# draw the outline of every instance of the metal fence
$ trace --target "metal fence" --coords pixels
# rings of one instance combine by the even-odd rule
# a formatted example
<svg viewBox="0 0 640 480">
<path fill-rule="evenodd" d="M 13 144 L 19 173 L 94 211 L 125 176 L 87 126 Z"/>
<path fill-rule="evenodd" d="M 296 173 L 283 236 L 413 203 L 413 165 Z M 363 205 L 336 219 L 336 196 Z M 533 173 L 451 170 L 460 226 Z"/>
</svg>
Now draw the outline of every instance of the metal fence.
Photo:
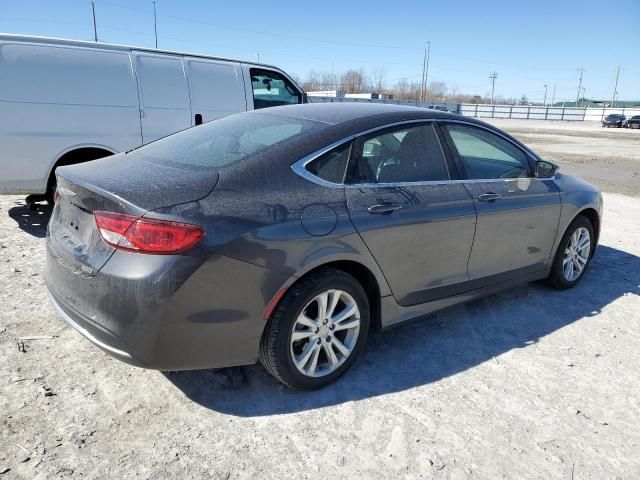
<svg viewBox="0 0 640 480">
<path fill-rule="evenodd" d="M 346 98 L 346 97 L 314 97 L 309 97 L 310 102 L 348 102 L 371 103 L 382 103 L 432 108 L 436 106 L 444 107 L 451 112 L 472 117 L 491 118 L 547 120 L 572 121 L 600 121 L 610 114 L 623 114 L 628 118 L 634 115 L 640 115 L 640 108 L 612 108 L 558 107 L 528 106 L 512 105 L 464 104 L 428 101 L 424 102 L 403 100 Z"/>
<path fill-rule="evenodd" d="M 502 118 L 525 119 L 550 120 L 584 121 L 586 108 L 566 107 L 551 107 L 529 106 L 501 105 L 475 104 L 460 104 L 460 112 L 462 115 L 482 118 Z"/>
<path fill-rule="evenodd" d="M 443 107 L 449 111 L 455 113 L 459 113 L 460 104 L 454 103 L 431 101 L 420 102 L 418 101 L 386 99 L 368 99 L 344 97 L 309 96 L 309 102 L 314 103 L 350 102 L 365 103 L 380 103 L 402 105 L 413 106 L 427 108 L 432 108 L 435 106 Z"/>
<path fill-rule="evenodd" d="M 524 119 L 547 120 L 582 121 L 600 121 L 610 114 L 622 114 L 628 117 L 635 115 L 640 115 L 640 108 L 614 108 L 570 107 L 554 107 L 503 105 L 477 104 L 461 104 L 459 111 L 461 115 L 483 118 L 503 118 Z"/>
</svg>

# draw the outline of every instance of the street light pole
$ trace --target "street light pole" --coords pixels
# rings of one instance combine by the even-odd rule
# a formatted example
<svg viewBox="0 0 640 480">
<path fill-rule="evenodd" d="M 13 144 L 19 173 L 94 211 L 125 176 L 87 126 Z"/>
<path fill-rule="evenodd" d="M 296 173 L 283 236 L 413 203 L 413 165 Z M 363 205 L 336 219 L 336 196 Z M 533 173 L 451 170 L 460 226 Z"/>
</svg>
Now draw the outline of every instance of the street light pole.
<svg viewBox="0 0 640 480">
<path fill-rule="evenodd" d="M 543 103 L 543 106 L 546 106 L 546 102 L 547 96 L 548 85 L 546 84 L 544 85 L 545 91 Z"/>
<path fill-rule="evenodd" d="M 95 9 L 95 5 L 93 1 L 91 3 L 92 7 L 93 21 L 94 37 L 94 41 L 97 42 L 98 40 L 97 35 L 96 20 Z"/>
</svg>

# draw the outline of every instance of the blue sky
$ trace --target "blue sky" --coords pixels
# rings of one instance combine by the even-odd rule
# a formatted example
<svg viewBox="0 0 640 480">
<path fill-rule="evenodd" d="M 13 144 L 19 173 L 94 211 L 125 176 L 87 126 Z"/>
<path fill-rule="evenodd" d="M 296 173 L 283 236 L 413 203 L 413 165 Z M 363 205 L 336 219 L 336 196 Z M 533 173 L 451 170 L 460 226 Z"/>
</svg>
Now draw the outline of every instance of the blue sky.
<svg viewBox="0 0 640 480">
<path fill-rule="evenodd" d="M 430 81 L 442 81 L 460 93 L 485 94 L 490 91 L 489 72 L 497 71 L 496 96 L 519 97 L 524 93 L 532 100 L 542 100 L 545 84 L 549 85 L 548 102 L 556 85 L 556 101 L 575 99 L 580 67 L 584 68 L 583 84 L 587 98 L 611 98 L 617 65 L 621 65 L 618 99 L 640 99 L 640 0 L 616 0 L 607 4 L 590 0 L 520 2 L 516 1 L 420 1 L 368 2 L 251 1 L 157 0 L 159 48 L 255 60 L 258 52 L 262 62 L 274 64 L 303 78 L 310 69 L 340 72 L 353 67 L 363 67 L 368 74 L 381 67 L 385 67 L 385 83 L 390 84 L 401 78 L 420 80 L 423 50 L 427 41 L 431 41 Z M 37 1 L 33 0 L 0 0 L 0 31 L 93 40 L 90 0 Z M 99 40 L 108 42 L 153 47 L 153 12 L 151 0 L 95 0 Z"/>
</svg>

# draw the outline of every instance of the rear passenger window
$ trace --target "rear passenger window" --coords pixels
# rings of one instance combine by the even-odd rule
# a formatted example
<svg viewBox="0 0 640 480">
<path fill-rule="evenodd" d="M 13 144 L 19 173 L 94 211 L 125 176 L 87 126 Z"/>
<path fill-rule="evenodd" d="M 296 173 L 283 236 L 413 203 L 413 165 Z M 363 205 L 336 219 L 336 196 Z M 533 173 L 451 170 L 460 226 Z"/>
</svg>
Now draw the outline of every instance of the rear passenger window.
<svg viewBox="0 0 640 480">
<path fill-rule="evenodd" d="M 336 148 L 307 164 L 305 168 L 312 174 L 323 180 L 334 183 L 342 184 L 348 160 L 350 148 L 350 142 L 347 142 L 346 144 Z"/>
<path fill-rule="evenodd" d="M 285 77 L 279 73 L 272 71 L 256 69 L 251 69 L 250 72 L 254 103 L 254 109 L 301 103 L 302 99 L 300 91 Z"/>
<path fill-rule="evenodd" d="M 448 180 L 449 176 L 445 158 L 434 127 L 430 124 L 415 126 L 403 126 L 365 137 L 358 152 L 352 156 L 353 160 L 349 164 L 346 183 L 356 184 L 361 183 L 376 183 L 380 184 L 395 183 L 405 183 Z"/>
</svg>

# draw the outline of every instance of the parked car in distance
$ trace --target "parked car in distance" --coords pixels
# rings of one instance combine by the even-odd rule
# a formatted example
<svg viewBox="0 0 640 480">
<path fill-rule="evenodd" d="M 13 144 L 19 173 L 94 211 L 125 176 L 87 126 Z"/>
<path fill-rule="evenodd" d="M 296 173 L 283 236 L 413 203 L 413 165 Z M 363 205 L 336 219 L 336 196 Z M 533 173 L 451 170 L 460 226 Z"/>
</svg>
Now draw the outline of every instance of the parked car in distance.
<svg viewBox="0 0 640 480">
<path fill-rule="evenodd" d="M 544 279 L 561 290 L 575 286 L 583 277 L 595 251 L 601 226 L 602 197 L 595 187 L 576 177 L 556 172 L 557 166 L 542 159 L 510 135 L 479 120 L 422 108 L 380 104 L 326 103 L 279 107 L 233 115 L 165 138 L 132 151 L 88 163 L 59 168 L 55 208 L 47 230 L 46 281 L 54 307 L 67 322 L 102 349 L 127 363 L 162 370 L 195 369 L 250 364 L 259 360 L 273 376 L 292 388 L 317 389 L 339 378 L 360 355 L 370 329 L 386 327 L 525 282 Z"/>
<path fill-rule="evenodd" d="M 633 116 L 627 120 L 627 127 L 630 128 L 640 128 L 640 115 L 636 115 L 634 116 Z"/>
<path fill-rule="evenodd" d="M 178 131 L 234 113 L 272 106 L 303 103 L 304 93 L 288 75 L 276 67 L 234 60 L 175 52 L 88 42 L 0 34 L 0 171 L 0 194 L 51 194 L 55 188 L 55 168 L 62 165 L 74 164 L 126 151 Z"/>
<path fill-rule="evenodd" d="M 602 121 L 602 127 L 614 127 L 621 128 L 626 126 L 627 119 L 624 115 L 620 114 L 610 114 L 605 117 Z"/>
</svg>

